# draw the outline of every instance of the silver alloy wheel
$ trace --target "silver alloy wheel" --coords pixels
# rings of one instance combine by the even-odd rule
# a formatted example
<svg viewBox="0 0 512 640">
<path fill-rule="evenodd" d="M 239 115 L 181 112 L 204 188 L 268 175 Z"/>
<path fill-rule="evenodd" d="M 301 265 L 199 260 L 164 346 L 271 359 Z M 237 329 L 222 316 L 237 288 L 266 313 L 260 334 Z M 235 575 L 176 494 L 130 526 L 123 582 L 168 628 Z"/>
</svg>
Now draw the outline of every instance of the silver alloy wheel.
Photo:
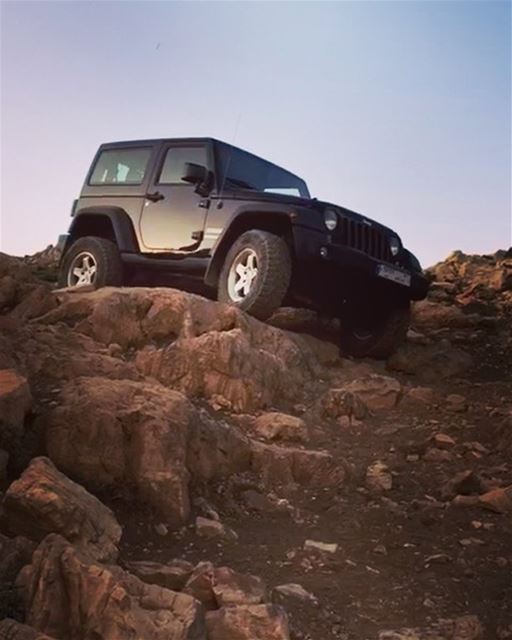
<svg viewBox="0 0 512 640">
<path fill-rule="evenodd" d="M 227 284 L 228 294 L 232 301 L 237 302 L 243 301 L 250 293 L 258 273 L 258 262 L 256 252 L 250 248 L 245 248 L 234 259 L 229 271 Z"/>
<path fill-rule="evenodd" d="M 75 287 L 90 285 L 95 283 L 97 272 L 97 263 L 95 257 L 89 252 L 84 251 L 77 254 L 73 260 L 68 270 L 67 281 L 68 286 Z"/>
</svg>

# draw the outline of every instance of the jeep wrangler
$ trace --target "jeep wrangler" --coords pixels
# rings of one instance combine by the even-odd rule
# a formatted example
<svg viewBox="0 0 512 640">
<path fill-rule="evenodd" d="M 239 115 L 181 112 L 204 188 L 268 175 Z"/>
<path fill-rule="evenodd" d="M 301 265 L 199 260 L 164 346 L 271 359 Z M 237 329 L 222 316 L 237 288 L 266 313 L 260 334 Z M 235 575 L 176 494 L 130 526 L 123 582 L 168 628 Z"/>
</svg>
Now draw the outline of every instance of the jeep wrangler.
<svg viewBox="0 0 512 640">
<path fill-rule="evenodd" d="M 306 307 L 341 319 L 341 347 L 344 354 L 385 358 L 403 341 L 409 325 L 410 301 L 425 298 L 429 285 L 415 256 L 404 247 L 397 233 L 379 223 L 345 208 L 311 198 L 305 181 L 292 173 L 239 148 L 207 137 L 116 142 L 101 145 L 92 163 L 79 198 L 73 202 L 72 220 L 68 233 L 58 238 L 61 251 L 59 285 L 65 287 L 122 285 L 128 275 L 147 267 L 202 278 L 206 286 L 215 290 L 219 300 L 234 305 L 260 319 L 266 319 L 282 305 Z"/>
</svg>

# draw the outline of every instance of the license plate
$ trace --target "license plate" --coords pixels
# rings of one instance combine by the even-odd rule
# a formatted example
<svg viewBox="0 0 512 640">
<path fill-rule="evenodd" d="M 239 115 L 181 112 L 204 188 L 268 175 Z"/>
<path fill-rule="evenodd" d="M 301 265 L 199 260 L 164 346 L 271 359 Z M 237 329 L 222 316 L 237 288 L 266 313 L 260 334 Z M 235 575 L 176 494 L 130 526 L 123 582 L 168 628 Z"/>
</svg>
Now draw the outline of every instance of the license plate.
<svg viewBox="0 0 512 640">
<path fill-rule="evenodd" d="M 377 275 L 381 277 L 407 287 L 411 286 L 411 275 L 400 270 L 390 267 L 386 265 L 378 265 L 377 270 Z"/>
</svg>

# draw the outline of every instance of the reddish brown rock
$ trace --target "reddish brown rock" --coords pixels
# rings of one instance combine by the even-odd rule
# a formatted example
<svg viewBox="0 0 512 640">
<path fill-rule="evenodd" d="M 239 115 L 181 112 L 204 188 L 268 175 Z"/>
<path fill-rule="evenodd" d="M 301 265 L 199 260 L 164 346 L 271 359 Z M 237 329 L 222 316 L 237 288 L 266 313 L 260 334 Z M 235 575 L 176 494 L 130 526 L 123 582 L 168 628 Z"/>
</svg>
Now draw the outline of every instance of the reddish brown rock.
<svg viewBox="0 0 512 640">
<path fill-rule="evenodd" d="M 105 640 L 131 640 L 138 637 L 147 640 L 206 640 L 203 617 L 199 603 L 190 596 L 147 584 L 118 567 L 100 564 L 88 554 L 75 548 L 60 536 L 51 534 L 43 541 L 34 554 L 31 564 L 23 569 L 18 579 L 18 584 L 25 603 L 27 624 L 57 638 L 72 638 L 78 640 L 86 640 L 93 637 Z"/>
<path fill-rule="evenodd" d="M 218 607 L 246 604 L 258 604 L 263 603 L 266 599 L 266 590 L 265 585 L 261 578 L 251 575 L 238 573 L 227 567 L 221 567 L 214 570 L 213 577 L 213 591 Z"/>
<path fill-rule="evenodd" d="M 436 403 L 437 399 L 436 392 L 430 387 L 418 386 L 407 389 L 401 403 L 402 406 L 416 406 L 421 405 L 428 406 Z"/>
<path fill-rule="evenodd" d="M 116 559 L 118 551 L 117 546 L 121 537 L 122 530 L 111 511 L 82 487 L 60 473 L 49 459 L 40 457 L 33 460 L 19 479 L 11 484 L 4 497 L 3 510 L 9 531 L 15 535 L 23 535 L 33 540 L 40 540 L 50 533 L 59 533 L 78 546 L 85 548 L 89 553 L 100 560 L 110 561 Z"/>
<path fill-rule="evenodd" d="M 265 486 L 270 488 L 275 487 L 291 490 L 295 487 L 303 485 L 309 488 L 324 489 L 328 488 L 335 489 L 342 485 L 346 477 L 346 466 L 342 460 L 336 460 L 327 452 L 280 446 L 254 442 L 252 449 L 253 453 L 252 464 L 253 470 L 260 475 Z"/>
<path fill-rule="evenodd" d="M 34 542 L 22 536 L 10 538 L 0 533 L 0 584 L 12 583 L 15 579 L 22 567 L 30 562 L 33 552 L 36 546 Z"/>
<path fill-rule="evenodd" d="M 388 491 L 392 488 L 392 476 L 387 466 L 381 462 L 378 461 L 368 467 L 366 474 L 366 486 L 372 491 L 378 493 Z"/>
<path fill-rule="evenodd" d="M 216 611 L 207 613 L 206 622 L 209 640 L 289 640 L 290 636 L 286 614 L 282 608 L 276 605 L 262 605 L 248 605 L 224 607 Z"/>
<path fill-rule="evenodd" d="M 406 344 L 399 348 L 396 353 L 389 358 L 387 364 L 390 369 L 416 375 L 420 380 L 429 383 L 463 375 L 473 366 L 473 359 L 468 353 L 462 350 L 442 343 L 427 346 Z"/>
<path fill-rule="evenodd" d="M 9 369 L 0 370 L 0 445 L 10 451 L 18 445 L 24 431 L 24 421 L 32 406 L 32 398 L 29 386 L 26 379 L 13 370 Z"/>
<path fill-rule="evenodd" d="M 26 625 L 14 620 L 7 618 L 0 621 L 0 640 L 53 640 L 51 637 L 38 631 L 32 627 Z"/>
<path fill-rule="evenodd" d="M 156 384 L 101 378 L 82 378 L 70 382 L 65 386 L 60 397 L 61 404 L 48 416 L 46 438 L 49 455 L 60 467 L 91 488 L 115 487 L 121 490 L 133 487 L 137 499 L 151 506 L 171 524 L 178 524 L 186 520 L 190 509 L 188 491 L 189 474 L 186 465 L 186 450 L 189 425 L 195 413 L 189 402 L 180 394 Z"/>
<path fill-rule="evenodd" d="M 311 383 L 318 375 L 325 358 L 314 339 L 285 332 L 260 322 L 229 306 L 209 301 L 187 293 L 170 289 L 113 289 L 106 288 L 91 293 L 59 294 L 63 303 L 41 319 L 48 324 L 63 322 L 107 345 L 115 342 L 124 348 L 133 346 L 139 349 L 135 360 L 140 373 L 156 378 L 166 386 L 176 389 L 191 397 L 205 397 L 213 406 L 229 409 L 236 412 L 251 411 L 289 399 L 298 398 L 305 383 Z"/>
<path fill-rule="evenodd" d="M 305 442 L 309 439 L 308 429 L 306 423 L 300 418 L 277 412 L 268 412 L 257 417 L 254 423 L 254 427 L 256 434 L 267 440 L 277 440 Z"/>
<path fill-rule="evenodd" d="M 468 407 L 467 401 L 465 397 L 459 394 L 449 394 L 446 398 L 446 406 L 447 410 L 453 412 L 457 413 L 461 413 L 466 411 Z"/>
<path fill-rule="evenodd" d="M 479 497 L 479 504 L 486 509 L 499 513 L 512 513 L 512 485 L 510 486 L 497 488 L 485 493 Z"/>
<path fill-rule="evenodd" d="M 196 518 L 195 525 L 196 534 L 200 537 L 208 539 L 216 538 L 234 541 L 238 539 L 236 532 L 229 528 L 219 521 L 199 516 Z"/>
<path fill-rule="evenodd" d="M 439 449 L 451 449 L 456 445 L 456 441 L 452 437 L 447 434 L 443 433 L 437 433 L 433 435 L 432 440 L 433 444 Z"/>
<path fill-rule="evenodd" d="M 125 563 L 125 568 L 129 571 L 145 582 L 157 585 L 175 591 L 181 591 L 190 577 L 194 568 L 192 564 L 184 560 L 176 559 L 164 564 L 156 562 L 146 561 L 133 561 Z"/>
<path fill-rule="evenodd" d="M 399 399 L 401 388 L 400 383 L 394 378 L 389 377 L 376 374 L 372 374 L 355 380 L 347 384 L 342 389 L 357 396 L 370 411 L 380 411 L 389 410 L 395 407 Z"/>
</svg>

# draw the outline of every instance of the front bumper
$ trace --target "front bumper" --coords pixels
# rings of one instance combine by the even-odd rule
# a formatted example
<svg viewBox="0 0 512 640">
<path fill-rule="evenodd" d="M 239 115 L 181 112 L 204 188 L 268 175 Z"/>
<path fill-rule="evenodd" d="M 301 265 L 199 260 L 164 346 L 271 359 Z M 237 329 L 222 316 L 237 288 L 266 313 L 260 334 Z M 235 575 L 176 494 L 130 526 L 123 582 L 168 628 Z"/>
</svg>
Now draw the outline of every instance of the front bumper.
<svg viewBox="0 0 512 640">
<path fill-rule="evenodd" d="M 367 285 L 388 290 L 398 296 L 412 300 L 420 300 L 425 298 L 428 292 L 429 282 L 423 273 L 405 268 L 397 264 L 385 262 L 356 249 L 333 243 L 330 235 L 316 230 L 302 227 L 294 227 L 294 233 L 296 260 L 298 265 L 304 265 L 302 270 L 315 276 L 319 272 L 330 274 L 339 284 L 350 287 L 355 281 L 359 289 Z M 410 287 L 405 285 L 382 278 L 378 274 L 379 265 L 387 265 L 410 275 Z"/>
</svg>

